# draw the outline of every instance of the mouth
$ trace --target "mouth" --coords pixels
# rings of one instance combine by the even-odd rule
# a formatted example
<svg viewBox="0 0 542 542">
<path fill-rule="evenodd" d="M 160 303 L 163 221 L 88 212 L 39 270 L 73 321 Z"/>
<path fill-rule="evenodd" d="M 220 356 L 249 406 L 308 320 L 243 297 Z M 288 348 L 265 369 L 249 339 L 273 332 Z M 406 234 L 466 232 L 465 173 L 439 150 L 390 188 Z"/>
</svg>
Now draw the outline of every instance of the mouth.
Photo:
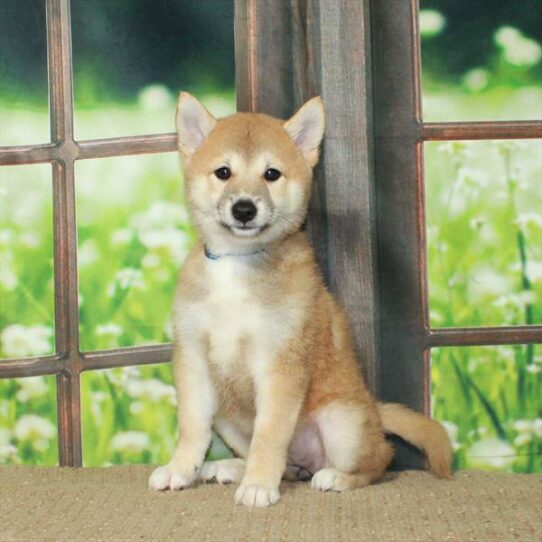
<svg viewBox="0 0 542 542">
<path fill-rule="evenodd" d="M 244 237 L 248 237 L 255 236 L 266 230 L 269 226 L 269 224 L 265 224 L 261 226 L 253 226 L 243 225 L 241 226 L 231 225 L 224 222 L 220 222 L 222 226 L 233 234 L 237 236 Z"/>
</svg>

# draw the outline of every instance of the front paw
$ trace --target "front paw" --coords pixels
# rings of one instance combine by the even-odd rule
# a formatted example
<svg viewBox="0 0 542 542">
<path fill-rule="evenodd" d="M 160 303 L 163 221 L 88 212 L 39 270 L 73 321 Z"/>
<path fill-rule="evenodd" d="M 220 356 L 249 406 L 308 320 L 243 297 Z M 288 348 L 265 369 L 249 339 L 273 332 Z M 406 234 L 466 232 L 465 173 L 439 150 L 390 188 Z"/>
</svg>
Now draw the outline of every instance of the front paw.
<svg viewBox="0 0 542 542">
<path fill-rule="evenodd" d="M 181 468 L 170 463 L 170 464 L 156 468 L 151 475 L 149 481 L 149 488 L 152 490 L 164 490 L 168 489 L 175 490 L 182 490 L 192 485 L 196 478 L 197 471 L 197 467 Z"/>
<path fill-rule="evenodd" d="M 263 507 L 269 506 L 277 503 L 280 497 L 278 487 L 268 487 L 257 485 L 251 485 L 241 484 L 235 494 L 235 500 L 236 504 L 242 504 L 246 506 Z"/>
</svg>

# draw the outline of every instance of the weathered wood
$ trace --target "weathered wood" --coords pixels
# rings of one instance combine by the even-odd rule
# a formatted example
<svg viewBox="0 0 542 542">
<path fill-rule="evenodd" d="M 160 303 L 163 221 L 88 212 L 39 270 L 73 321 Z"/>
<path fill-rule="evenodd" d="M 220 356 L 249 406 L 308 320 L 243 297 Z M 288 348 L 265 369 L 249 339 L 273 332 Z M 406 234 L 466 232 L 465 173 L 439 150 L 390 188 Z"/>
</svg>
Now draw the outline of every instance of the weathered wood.
<svg viewBox="0 0 542 542">
<path fill-rule="evenodd" d="M 293 4 L 295 49 L 296 102 L 300 103 L 317 93 L 322 96 L 326 109 L 326 134 L 321 163 L 316 175 L 315 186 L 308 226 L 327 276 L 330 289 L 348 314 L 356 348 L 363 371 L 371 389 L 378 393 L 377 336 L 377 309 L 375 295 L 378 290 L 375 269 L 376 240 L 375 233 L 375 202 L 373 184 L 372 148 L 370 39 L 368 22 L 367 3 L 356 0 L 345 0 L 338 2 L 323 0 L 294 0 Z"/>
<path fill-rule="evenodd" d="M 418 35 L 412 31 L 416 28 L 417 0 L 373 0 L 371 4 L 373 39 L 375 128 L 375 173 L 378 202 L 378 263 L 380 287 L 381 340 L 380 351 L 382 398 L 387 401 L 398 401 L 418 411 L 428 411 L 430 402 L 429 389 L 429 351 L 425 349 L 425 331 L 428 325 L 425 277 L 425 241 L 422 146 L 418 133 L 420 115 Z M 421 456 L 411 448 L 399 447 L 396 461 L 403 467 L 421 465 Z"/>
<path fill-rule="evenodd" d="M 79 374 L 80 368 L 79 345 L 79 323 L 77 265 L 77 236 L 74 167 L 74 157 L 66 156 L 63 160 L 53 162 L 52 174 L 53 182 L 54 262 L 55 296 L 55 351 L 63 356 L 65 371 L 57 376 L 57 404 L 60 465 L 82 466 L 81 415 Z M 46 6 L 51 122 L 51 142 L 70 149 L 75 149 L 73 126 L 73 87 L 70 5 L 69 0 L 47 0 Z"/>
<path fill-rule="evenodd" d="M 292 95 L 293 89 L 291 35 L 291 12 L 289 0 L 235 0 L 235 46 L 237 107 L 239 111 L 254 111 L 266 113 L 277 117 L 286 119 L 293 111 Z"/>
</svg>

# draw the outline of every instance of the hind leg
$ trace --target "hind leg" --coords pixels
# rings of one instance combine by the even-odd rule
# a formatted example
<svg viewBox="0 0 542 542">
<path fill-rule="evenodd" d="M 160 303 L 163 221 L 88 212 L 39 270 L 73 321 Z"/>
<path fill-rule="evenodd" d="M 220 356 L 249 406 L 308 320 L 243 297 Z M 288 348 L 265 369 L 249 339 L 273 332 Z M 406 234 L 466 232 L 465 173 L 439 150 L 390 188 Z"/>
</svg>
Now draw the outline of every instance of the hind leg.
<svg viewBox="0 0 542 542">
<path fill-rule="evenodd" d="M 379 479 L 384 473 L 392 457 L 392 447 L 385 439 L 374 405 L 370 404 L 344 404 L 336 402 L 325 406 L 317 417 L 317 421 L 326 456 L 326 467 L 315 473 L 311 483 L 312 487 L 324 491 L 343 491 L 365 486 Z"/>
</svg>

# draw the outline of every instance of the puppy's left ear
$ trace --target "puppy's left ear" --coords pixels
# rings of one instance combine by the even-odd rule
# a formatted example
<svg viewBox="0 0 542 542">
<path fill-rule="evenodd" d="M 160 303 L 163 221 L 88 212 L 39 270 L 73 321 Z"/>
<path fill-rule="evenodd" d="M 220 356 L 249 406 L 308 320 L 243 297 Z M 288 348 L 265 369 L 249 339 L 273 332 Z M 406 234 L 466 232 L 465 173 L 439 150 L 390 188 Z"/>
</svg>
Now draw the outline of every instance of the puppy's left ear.
<svg viewBox="0 0 542 542">
<path fill-rule="evenodd" d="M 189 159 L 210 133 L 216 124 L 216 120 L 209 112 L 195 97 L 190 94 L 182 91 L 179 96 L 176 117 L 176 124 L 179 149 L 185 160 Z"/>
<path fill-rule="evenodd" d="M 310 166 L 314 167 L 318 161 L 319 151 L 319 146 L 323 136 L 325 125 L 325 119 L 323 103 L 319 96 L 308 101 L 288 120 L 284 123 L 283 127 L 293 140 L 295 144 L 299 149 Z"/>
</svg>

